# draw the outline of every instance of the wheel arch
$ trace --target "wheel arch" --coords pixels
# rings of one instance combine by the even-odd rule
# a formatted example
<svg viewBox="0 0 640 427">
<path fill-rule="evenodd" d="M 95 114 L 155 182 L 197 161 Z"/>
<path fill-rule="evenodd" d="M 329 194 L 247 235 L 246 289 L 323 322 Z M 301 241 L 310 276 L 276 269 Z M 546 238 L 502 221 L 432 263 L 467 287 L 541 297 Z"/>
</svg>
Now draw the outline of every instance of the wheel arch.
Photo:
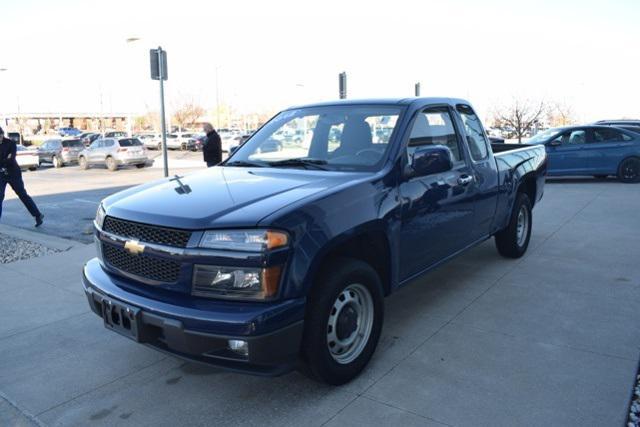
<svg viewBox="0 0 640 427">
<path fill-rule="evenodd" d="M 383 294 L 386 296 L 390 294 L 393 288 L 392 254 L 391 245 L 386 231 L 380 223 L 372 223 L 341 234 L 327 242 L 315 257 L 307 276 L 309 287 L 315 286 L 317 277 L 328 268 L 333 260 L 346 257 L 360 260 L 367 263 L 377 272 L 383 287 Z"/>
</svg>

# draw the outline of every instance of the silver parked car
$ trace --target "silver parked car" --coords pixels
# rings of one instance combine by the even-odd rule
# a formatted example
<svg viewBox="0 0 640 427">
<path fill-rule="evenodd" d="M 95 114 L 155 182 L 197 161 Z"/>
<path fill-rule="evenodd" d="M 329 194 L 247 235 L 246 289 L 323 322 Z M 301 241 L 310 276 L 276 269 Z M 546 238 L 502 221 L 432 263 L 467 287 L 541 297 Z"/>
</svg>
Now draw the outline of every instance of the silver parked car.
<svg viewBox="0 0 640 427">
<path fill-rule="evenodd" d="M 111 171 L 115 171 L 119 166 L 134 165 L 140 169 L 154 162 L 149 158 L 141 141 L 136 138 L 103 138 L 95 141 L 87 148 L 80 152 L 78 159 L 79 164 L 82 169 L 88 169 L 90 165 L 105 165 Z"/>
<path fill-rule="evenodd" d="M 78 154 L 84 149 L 84 145 L 81 139 L 52 139 L 43 143 L 38 149 L 38 155 L 40 164 L 45 163 L 51 163 L 54 167 L 59 168 L 66 165 L 77 163 L 78 159 Z"/>
</svg>

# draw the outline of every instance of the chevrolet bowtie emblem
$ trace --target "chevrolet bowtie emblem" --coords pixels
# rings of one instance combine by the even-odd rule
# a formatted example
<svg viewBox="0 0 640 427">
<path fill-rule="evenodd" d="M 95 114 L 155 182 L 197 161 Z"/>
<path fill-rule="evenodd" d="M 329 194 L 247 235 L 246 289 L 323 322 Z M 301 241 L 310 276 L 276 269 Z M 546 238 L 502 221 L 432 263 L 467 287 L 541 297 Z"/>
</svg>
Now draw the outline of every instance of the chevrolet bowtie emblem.
<svg viewBox="0 0 640 427">
<path fill-rule="evenodd" d="M 124 249 L 128 252 L 133 255 L 139 255 L 144 251 L 145 247 L 145 246 L 139 243 L 138 241 L 134 240 L 127 240 L 124 246 Z"/>
</svg>

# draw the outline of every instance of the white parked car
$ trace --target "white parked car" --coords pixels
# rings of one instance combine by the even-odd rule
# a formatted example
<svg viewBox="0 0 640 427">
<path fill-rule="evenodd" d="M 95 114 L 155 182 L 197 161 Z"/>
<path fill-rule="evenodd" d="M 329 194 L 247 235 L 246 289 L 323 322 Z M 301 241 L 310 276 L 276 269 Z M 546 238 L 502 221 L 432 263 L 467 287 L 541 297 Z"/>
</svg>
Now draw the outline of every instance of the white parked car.
<svg viewBox="0 0 640 427">
<path fill-rule="evenodd" d="M 40 162 L 38 153 L 37 149 L 24 147 L 23 145 L 17 145 L 16 152 L 16 160 L 18 164 L 23 171 L 27 169 L 33 171 L 37 169 Z"/>
</svg>

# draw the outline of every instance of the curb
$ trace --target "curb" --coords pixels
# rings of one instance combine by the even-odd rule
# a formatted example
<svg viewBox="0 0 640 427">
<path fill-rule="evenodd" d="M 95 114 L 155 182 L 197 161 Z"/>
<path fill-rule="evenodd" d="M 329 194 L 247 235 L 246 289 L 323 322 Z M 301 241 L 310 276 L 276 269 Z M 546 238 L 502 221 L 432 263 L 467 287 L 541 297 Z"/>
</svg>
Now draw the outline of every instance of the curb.
<svg viewBox="0 0 640 427">
<path fill-rule="evenodd" d="M 52 249 L 56 249 L 60 251 L 67 251 L 73 248 L 86 246 L 87 244 L 55 236 L 48 235 L 43 233 L 28 230 L 4 224 L 0 224 L 0 233 L 7 235 L 14 238 L 25 240 L 37 243 Z"/>
</svg>

